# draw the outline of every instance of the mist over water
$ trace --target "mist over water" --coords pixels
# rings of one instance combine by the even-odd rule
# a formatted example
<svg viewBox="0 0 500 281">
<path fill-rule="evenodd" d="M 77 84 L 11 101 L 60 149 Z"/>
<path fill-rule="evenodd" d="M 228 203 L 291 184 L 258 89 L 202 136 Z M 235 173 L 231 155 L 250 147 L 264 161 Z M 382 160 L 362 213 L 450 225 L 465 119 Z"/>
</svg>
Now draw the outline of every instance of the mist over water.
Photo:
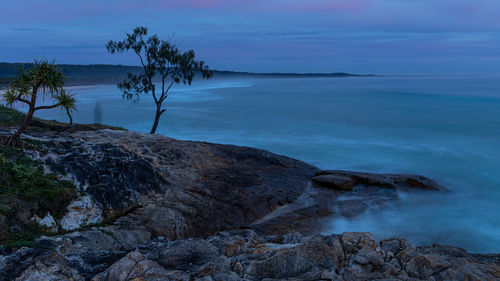
<svg viewBox="0 0 500 281">
<path fill-rule="evenodd" d="M 403 193 L 401 205 L 376 213 L 368 213 L 357 218 L 332 221 L 328 232 L 361 231 L 372 231 L 379 239 L 394 236 L 404 237 L 417 245 L 437 243 L 459 246 L 473 252 L 500 252 L 500 77 L 373 77 L 369 78 L 337 78 L 218 80 L 195 82 L 192 87 L 179 86 L 172 91 L 166 103 L 167 112 L 162 116 L 158 132 L 174 138 L 253 146 L 306 161 L 325 169 L 341 169 L 372 172 L 405 173 L 422 174 L 451 189 L 452 193 Z M 73 115 L 75 123 L 93 123 L 97 112 L 103 123 L 124 127 L 130 130 L 149 132 L 154 119 L 154 104 L 151 97 L 144 96 L 138 103 L 123 100 L 116 86 L 80 87 L 72 90 L 78 94 L 78 111 Z M 37 111 L 37 117 L 67 121 L 64 111 Z"/>
</svg>

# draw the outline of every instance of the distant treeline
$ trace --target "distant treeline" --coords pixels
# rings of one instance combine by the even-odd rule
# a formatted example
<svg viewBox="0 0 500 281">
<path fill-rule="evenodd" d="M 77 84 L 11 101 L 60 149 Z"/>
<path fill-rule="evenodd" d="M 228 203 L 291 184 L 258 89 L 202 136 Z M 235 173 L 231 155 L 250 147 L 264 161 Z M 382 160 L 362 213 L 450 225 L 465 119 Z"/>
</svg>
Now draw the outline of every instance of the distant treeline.
<svg viewBox="0 0 500 281">
<path fill-rule="evenodd" d="M 219 78 L 226 77 L 240 76 L 241 77 L 259 77 L 266 78 L 264 77 L 273 78 L 301 78 L 328 77 L 354 77 L 375 76 L 373 75 L 364 75 L 345 73 L 341 72 L 331 73 L 262 73 L 244 72 L 228 71 L 224 71 L 216 70 L 214 72 L 214 76 Z"/>
<path fill-rule="evenodd" d="M 113 84 L 123 80 L 127 73 L 128 72 L 136 73 L 142 70 L 141 68 L 134 66 L 112 65 L 71 65 L 61 64 L 57 66 L 60 68 L 67 79 L 66 85 L 83 85 L 106 84 Z M 16 76 L 17 72 L 20 67 L 23 67 L 28 70 L 33 64 L 29 63 L 22 64 L 20 63 L 0 63 L 0 87 L 7 87 L 11 79 Z"/>
<path fill-rule="evenodd" d="M 138 66 L 110 65 L 103 65 L 99 64 L 89 65 L 77 65 L 62 64 L 58 65 L 67 79 L 66 84 L 72 86 L 81 85 L 114 84 L 123 80 L 128 72 L 135 73 L 141 72 L 142 68 Z M 298 78 L 302 77 L 306 78 L 313 77 L 344 77 L 373 76 L 371 75 L 360 75 L 345 73 L 260 73 L 225 71 L 220 71 L 214 70 L 214 78 L 230 78 L 232 77 L 263 78 L 267 77 L 272 78 Z M 0 88 L 6 88 L 13 77 L 15 77 L 18 69 L 23 66 L 28 70 L 32 64 L 28 63 L 0 63 Z"/>
</svg>

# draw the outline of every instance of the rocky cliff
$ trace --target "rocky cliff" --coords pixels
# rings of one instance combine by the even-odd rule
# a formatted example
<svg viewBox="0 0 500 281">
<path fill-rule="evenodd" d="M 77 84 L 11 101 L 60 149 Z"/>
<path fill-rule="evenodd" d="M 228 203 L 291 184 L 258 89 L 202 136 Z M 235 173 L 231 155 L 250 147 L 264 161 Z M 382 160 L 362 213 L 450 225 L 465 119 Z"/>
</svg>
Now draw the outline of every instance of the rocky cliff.
<svg viewBox="0 0 500 281">
<path fill-rule="evenodd" d="M 69 132 L 30 133 L 24 137 L 37 145 L 27 149 L 26 153 L 41 163 L 45 169 L 75 183 L 80 196 L 68 204 L 64 215 L 57 219 L 47 214 L 31 218 L 47 230 L 47 235 L 37 239 L 32 247 L 0 248 L 0 280 L 122 280 L 495 280 L 500 278 L 500 255 L 474 255 L 457 248 L 438 246 L 415 248 L 399 237 L 377 242 L 370 233 L 348 233 L 326 236 L 319 235 L 328 221 L 340 217 L 354 217 L 370 210 L 375 210 L 399 203 L 399 191 L 404 190 L 423 192 L 442 192 L 446 189 L 430 179 L 415 175 L 386 175 L 340 171 L 324 171 L 303 162 L 254 148 L 176 140 L 162 136 L 107 130 L 73 130 Z"/>
</svg>

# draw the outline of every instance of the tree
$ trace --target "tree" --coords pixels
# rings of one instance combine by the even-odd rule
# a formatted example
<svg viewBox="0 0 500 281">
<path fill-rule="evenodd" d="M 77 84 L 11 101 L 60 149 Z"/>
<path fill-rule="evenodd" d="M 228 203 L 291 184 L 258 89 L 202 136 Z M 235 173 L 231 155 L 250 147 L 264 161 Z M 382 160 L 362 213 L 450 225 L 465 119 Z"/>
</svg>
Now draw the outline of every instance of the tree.
<svg viewBox="0 0 500 281">
<path fill-rule="evenodd" d="M 154 100 L 156 107 L 155 119 L 150 133 L 155 134 L 160 117 L 165 111 L 162 107 L 163 103 L 167 97 L 169 91 L 173 85 L 181 83 L 190 85 L 194 77 L 197 72 L 201 73 L 202 78 L 208 79 L 212 77 L 212 71 L 201 61 L 195 60 L 195 54 L 193 50 L 182 52 L 173 44 L 169 41 L 160 40 L 157 35 L 153 35 L 146 39 L 148 31 L 146 27 L 136 27 L 131 34 L 126 32 L 126 39 L 119 41 L 109 41 L 106 46 L 108 51 L 113 54 L 117 52 L 133 51 L 139 58 L 143 71 L 139 74 L 128 73 L 126 79 L 117 85 L 123 93 L 123 97 L 127 99 L 138 98 L 142 94 L 151 94 Z M 156 83 L 159 79 L 158 90 Z"/>
<path fill-rule="evenodd" d="M 73 95 L 63 89 L 64 77 L 60 70 L 55 66 L 54 61 L 50 62 L 46 60 L 35 60 L 31 68 L 26 71 L 23 67 L 19 69 L 19 75 L 11 83 L 9 88 L 5 93 L 3 99 L 7 106 L 12 106 L 14 103 L 19 102 L 27 104 L 29 108 L 23 123 L 13 135 L 2 140 L 3 143 L 13 146 L 22 146 L 21 134 L 25 131 L 33 117 L 34 113 L 39 110 L 60 107 L 66 110 L 68 113 L 76 109 L 76 101 Z M 40 94 L 44 97 L 52 98 L 55 102 L 51 105 L 37 106 L 37 99 Z"/>
</svg>

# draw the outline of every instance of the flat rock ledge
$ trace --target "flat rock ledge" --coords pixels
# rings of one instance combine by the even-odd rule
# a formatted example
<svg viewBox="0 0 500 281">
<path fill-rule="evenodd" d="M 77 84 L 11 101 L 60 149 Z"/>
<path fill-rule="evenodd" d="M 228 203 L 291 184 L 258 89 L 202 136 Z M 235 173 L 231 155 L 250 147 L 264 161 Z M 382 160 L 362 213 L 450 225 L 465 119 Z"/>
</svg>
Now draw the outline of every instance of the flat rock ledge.
<svg viewBox="0 0 500 281">
<path fill-rule="evenodd" d="M 363 185 L 376 186 L 385 188 L 405 190 L 418 190 L 441 191 L 447 191 L 447 189 L 431 179 L 419 175 L 397 174 L 379 174 L 333 170 L 326 170 L 315 173 L 317 175 L 311 179 L 320 185 L 337 190 L 352 190 L 357 185 Z"/>
<path fill-rule="evenodd" d="M 88 233 L 73 234 L 72 242 L 65 241 L 64 237 L 40 239 L 39 243 L 56 248 L 48 250 L 21 248 L 8 255 L 0 255 L 0 279 L 5 280 L 81 280 L 104 281 L 172 280 L 193 281 L 238 280 L 386 280 L 500 280 L 500 255 L 478 255 L 470 254 L 459 248 L 437 245 L 422 247 L 413 247 L 405 239 L 395 238 L 378 241 L 369 233 L 347 233 L 325 236 L 321 235 L 303 236 L 298 232 L 284 235 L 259 235 L 250 229 L 228 232 L 221 232 L 206 238 L 195 238 L 170 241 L 162 236 L 133 248 L 120 245 L 120 240 L 101 231 L 95 232 L 92 237 L 100 240 L 90 241 Z M 92 263 L 108 263 L 98 272 L 89 272 Z M 111 254 L 109 247 L 115 247 L 115 255 Z"/>
</svg>

